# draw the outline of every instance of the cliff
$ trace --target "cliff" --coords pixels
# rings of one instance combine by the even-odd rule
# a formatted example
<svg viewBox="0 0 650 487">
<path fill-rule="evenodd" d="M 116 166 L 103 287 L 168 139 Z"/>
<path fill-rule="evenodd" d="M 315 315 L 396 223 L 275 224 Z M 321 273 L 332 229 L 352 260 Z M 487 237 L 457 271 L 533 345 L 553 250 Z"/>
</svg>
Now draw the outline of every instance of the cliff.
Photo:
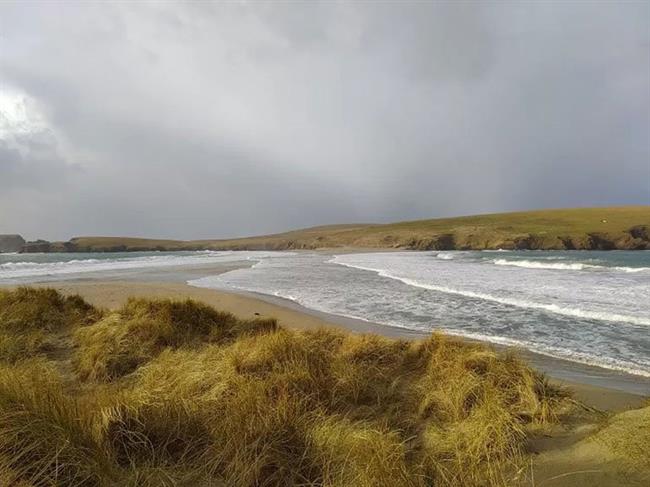
<svg viewBox="0 0 650 487">
<path fill-rule="evenodd" d="M 6 234 L 4 235 L 0 235 L 0 253 L 9 252 L 17 252 L 21 251 L 25 242 L 24 238 L 17 234 Z"/>
<path fill-rule="evenodd" d="M 67 242 L 57 242 L 25 248 L 25 251 L 97 251 L 101 252 L 163 250 L 272 250 L 354 248 L 360 249 L 385 248 L 420 250 L 474 250 L 507 249 L 556 250 L 650 250 L 650 206 L 629 206 L 623 207 L 559 209 L 481 215 L 381 224 L 358 224 L 317 227 L 264 236 L 233 239 L 188 241 L 117 237 L 76 237 Z"/>
</svg>

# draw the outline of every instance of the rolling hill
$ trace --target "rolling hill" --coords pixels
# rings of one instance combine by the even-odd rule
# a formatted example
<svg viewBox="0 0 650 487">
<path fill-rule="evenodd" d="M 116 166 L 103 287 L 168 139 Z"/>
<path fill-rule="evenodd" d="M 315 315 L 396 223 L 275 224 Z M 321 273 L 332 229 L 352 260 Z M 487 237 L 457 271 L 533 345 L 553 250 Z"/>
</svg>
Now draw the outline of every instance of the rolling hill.
<svg viewBox="0 0 650 487">
<path fill-rule="evenodd" d="M 63 252 L 176 250 L 270 250 L 348 248 L 392 248 L 422 250 L 540 249 L 574 249 L 603 250 L 623 249 L 636 250 L 650 249 L 650 205 L 619 207 L 558 209 L 480 215 L 400 222 L 387 224 L 354 224 L 322 226 L 263 236 L 214 240 L 163 240 L 121 237 L 76 237 L 67 242 L 41 242 L 25 245 L 24 252 L 40 251 Z"/>
</svg>

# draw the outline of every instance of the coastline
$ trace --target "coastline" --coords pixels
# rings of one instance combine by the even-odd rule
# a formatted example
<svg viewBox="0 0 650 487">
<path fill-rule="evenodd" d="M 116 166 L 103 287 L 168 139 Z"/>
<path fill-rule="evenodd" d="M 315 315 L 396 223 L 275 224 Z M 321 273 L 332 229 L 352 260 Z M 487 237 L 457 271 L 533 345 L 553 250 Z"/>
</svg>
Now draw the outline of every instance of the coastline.
<svg viewBox="0 0 650 487">
<path fill-rule="evenodd" d="M 91 275 L 73 279 L 34 283 L 29 285 L 54 288 L 66 294 L 79 294 L 92 304 L 107 308 L 117 308 L 130 296 L 156 298 L 195 299 L 243 318 L 259 316 L 277 318 L 280 324 L 288 328 L 311 329 L 322 327 L 333 327 L 356 333 L 375 333 L 394 338 L 415 339 L 426 337 L 427 333 L 340 316 L 309 309 L 287 299 L 254 293 L 218 290 L 187 285 L 187 280 L 207 275 L 214 275 L 250 265 L 247 261 L 209 266 L 191 266 L 173 269 L 137 271 L 106 276 Z M 650 393 L 650 379 L 630 375 L 537 354 L 526 350 L 517 350 L 518 355 L 535 368 L 544 372 L 555 382 L 566 386 L 573 391 L 576 398 L 595 408 L 608 411 L 620 411 L 644 406 Z M 503 346 L 482 342 L 498 350 L 510 349 Z"/>
<path fill-rule="evenodd" d="M 274 234 L 226 239 L 182 240 L 156 239 L 133 237 L 108 237 L 94 236 L 76 237 L 64 242 L 34 241 L 22 245 L 22 252 L 108 252 L 131 251 L 232 250 L 294 250 L 299 249 L 337 251 L 349 247 L 361 252 L 364 248 L 397 248 L 415 250 L 486 250 L 490 249 L 533 250 L 635 250 L 650 249 L 649 225 L 650 221 L 650 206 L 624 206 L 623 207 L 561 208 L 516 212 L 477 215 L 386 223 L 363 223 L 319 226 L 292 230 Z"/>
<path fill-rule="evenodd" d="M 594 387 L 598 389 L 612 390 L 650 398 L 650 378 L 572 361 L 543 354 L 519 347 L 515 347 L 471 338 L 461 335 L 453 335 L 443 329 L 439 332 L 453 336 L 463 341 L 481 343 L 500 351 L 514 351 L 534 368 L 545 373 L 555 381 L 571 387 L 578 386 Z M 393 338 L 404 339 L 419 339 L 426 338 L 430 333 L 387 324 L 373 322 L 356 318 L 324 312 L 308 308 L 286 298 L 245 291 L 212 290 L 216 292 L 244 296 L 293 310 L 302 315 L 313 316 L 322 320 L 329 326 L 335 326 L 354 333 L 373 333 Z"/>
</svg>

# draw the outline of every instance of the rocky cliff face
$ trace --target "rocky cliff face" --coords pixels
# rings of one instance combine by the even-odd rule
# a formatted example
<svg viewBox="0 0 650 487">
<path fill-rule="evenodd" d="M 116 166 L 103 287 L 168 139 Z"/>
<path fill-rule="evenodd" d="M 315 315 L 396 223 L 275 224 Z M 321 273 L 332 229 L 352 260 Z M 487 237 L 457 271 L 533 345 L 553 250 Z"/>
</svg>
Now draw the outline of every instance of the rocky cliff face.
<svg viewBox="0 0 650 487">
<path fill-rule="evenodd" d="M 498 249 L 511 250 L 650 250 L 650 227 L 643 225 L 639 225 L 619 234 L 599 233 L 595 232 L 570 236 L 531 234 L 512 235 L 495 233 L 488 237 L 470 234 L 450 234 L 434 235 L 429 238 L 411 239 L 405 242 L 397 242 L 396 246 L 413 250 L 494 250 Z"/>
<path fill-rule="evenodd" d="M 0 235 L 0 252 L 17 252 L 21 251 L 25 243 L 24 237 L 16 234 L 10 234 L 8 235 Z"/>
<path fill-rule="evenodd" d="M 31 253 L 54 252 L 60 252 L 65 250 L 59 248 L 51 242 L 44 240 L 38 239 L 40 240 L 26 242 L 20 251 L 23 253 Z"/>
</svg>

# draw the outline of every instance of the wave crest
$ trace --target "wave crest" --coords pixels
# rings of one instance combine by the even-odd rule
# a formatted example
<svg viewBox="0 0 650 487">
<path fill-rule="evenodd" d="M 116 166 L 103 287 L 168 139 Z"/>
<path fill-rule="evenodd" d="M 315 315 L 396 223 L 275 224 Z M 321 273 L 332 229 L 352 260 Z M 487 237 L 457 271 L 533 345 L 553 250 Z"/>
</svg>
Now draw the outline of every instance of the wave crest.
<svg viewBox="0 0 650 487">
<path fill-rule="evenodd" d="M 496 265 L 505 266 L 511 266 L 524 268 L 537 269 L 568 270 L 583 270 L 590 269 L 613 270 L 630 273 L 640 272 L 650 270 L 648 267 L 606 266 L 576 262 L 572 263 L 521 260 L 496 259 L 491 262 Z"/>
<path fill-rule="evenodd" d="M 454 255 L 450 253 L 439 253 L 435 256 L 439 259 L 446 260 L 452 260 L 454 259 Z"/>
<path fill-rule="evenodd" d="M 434 291 L 488 301 L 521 308 L 540 310 L 571 317 L 602 321 L 616 322 L 639 325 L 650 326 L 650 318 L 641 317 L 619 314 L 573 308 L 547 303 L 542 303 L 520 299 L 516 299 L 491 295 L 486 293 L 457 289 L 425 283 L 412 279 L 393 275 L 386 271 L 345 263 L 333 259 L 333 263 L 344 266 L 374 272 L 376 272 L 379 276 L 400 281 L 408 285 Z"/>
<path fill-rule="evenodd" d="M 574 270 L 582 270 L 590 268 L 605 268 L 602 266 L 579 263 L 542 262 L 538 261 L 522 260 L 512 261 L 514 260 L 500 259 L 496 259 L 492 261 L 495 265 L 508 266 L 536 269 Z"/>
</svg>

